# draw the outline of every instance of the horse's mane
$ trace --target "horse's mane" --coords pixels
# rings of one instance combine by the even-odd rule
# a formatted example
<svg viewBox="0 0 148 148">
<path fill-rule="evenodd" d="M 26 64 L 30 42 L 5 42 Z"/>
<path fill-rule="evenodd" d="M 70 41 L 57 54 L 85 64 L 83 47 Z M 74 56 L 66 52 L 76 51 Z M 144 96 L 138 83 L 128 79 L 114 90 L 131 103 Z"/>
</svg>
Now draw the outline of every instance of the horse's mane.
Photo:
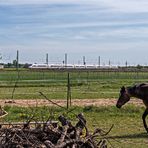
<svg viewBox="0 0 148 148">
<path fill-rule="evenodd" d="M 148 88 L 148 83 L 139 83 L 141 84 L 137 84 L 133 86 L 127 87 L 127 89 L 129 93 L 130 94 L 134 96 L 139 96 L 140 94 L 140 96 L 144 94 L 141 92 L 142 87 L 143 88 Z"/>
<path fill-rule="evenodd" d="M 128 89 L 132 89 L 133 90 L 146 86 L 148 87 L 148 83 L 139 83 L 141 84 L 135 84 L 134 86 L 130 86 L 126 88 Z"/>
</svg>

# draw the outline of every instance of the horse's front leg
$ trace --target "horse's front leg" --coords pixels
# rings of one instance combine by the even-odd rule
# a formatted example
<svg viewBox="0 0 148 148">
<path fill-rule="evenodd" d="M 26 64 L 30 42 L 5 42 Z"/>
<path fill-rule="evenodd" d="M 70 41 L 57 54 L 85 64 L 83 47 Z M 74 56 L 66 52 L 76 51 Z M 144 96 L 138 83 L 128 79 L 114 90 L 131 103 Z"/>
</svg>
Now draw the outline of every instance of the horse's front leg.
<svg viewBox="0 0 148 148">
<path fill-rule="evenodd" d="M 142 116 L 142 118 L 144 126 L 145 130 L 146 129 L 147 133 L 148 133 L 148 129 L 146 121 L 146 117 L 148 114 L 148 109 L 147 107 Z"/>
</svg>

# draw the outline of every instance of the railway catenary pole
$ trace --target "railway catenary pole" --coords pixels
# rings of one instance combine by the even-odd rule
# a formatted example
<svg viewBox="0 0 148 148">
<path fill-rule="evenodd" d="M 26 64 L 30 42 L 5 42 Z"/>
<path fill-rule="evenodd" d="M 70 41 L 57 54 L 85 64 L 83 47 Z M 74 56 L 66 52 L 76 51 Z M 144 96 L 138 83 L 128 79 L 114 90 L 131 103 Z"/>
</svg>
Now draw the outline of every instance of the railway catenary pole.
<svg viewBox="0 0 148 148">
<path fill-rule="evenodd" d="M 65 67 L 67 67 L 67 53 L 65 53 Z"/>
<path fill-rule="evenodd" d="M 125 63 L 126 69 L 128 65 L 128 64 L 127 60 Z"/>
<path fill-rule="evenodd" d="M 46 63 L 48 66 L 48 53 L 46 53 Z"/>
<path fill-rule="evenodd" d="M 17 50 L 16 63 L 16 68 L 18 71 L 19 65 L 19 51 Z"/>
<path fill-rule="evenodd" d="M 85 55 L 84 57 L 83 55 L 83 65 L 86 65 Z"/>
<path fill-rule="evenodd" d="M 100 64 L 101 60 L 99 55 L 98 60 L 98 65 L 100 69 Z"/>
</svg>

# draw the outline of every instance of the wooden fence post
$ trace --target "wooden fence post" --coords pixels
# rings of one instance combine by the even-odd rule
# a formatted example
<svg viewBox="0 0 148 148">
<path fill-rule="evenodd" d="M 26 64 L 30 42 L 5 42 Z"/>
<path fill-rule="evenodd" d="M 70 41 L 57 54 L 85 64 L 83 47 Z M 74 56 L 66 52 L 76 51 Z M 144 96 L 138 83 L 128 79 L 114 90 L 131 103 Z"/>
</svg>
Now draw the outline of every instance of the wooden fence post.
<svg viewBox="0 0 148 148">
<path fill-rule="evenodd" d="M 70 79 L 70 75 L 68 71 L 67 82 L 67 109 L 68 109 L 70 105 L 71 107 L 71 92 Z"/>
</svg>

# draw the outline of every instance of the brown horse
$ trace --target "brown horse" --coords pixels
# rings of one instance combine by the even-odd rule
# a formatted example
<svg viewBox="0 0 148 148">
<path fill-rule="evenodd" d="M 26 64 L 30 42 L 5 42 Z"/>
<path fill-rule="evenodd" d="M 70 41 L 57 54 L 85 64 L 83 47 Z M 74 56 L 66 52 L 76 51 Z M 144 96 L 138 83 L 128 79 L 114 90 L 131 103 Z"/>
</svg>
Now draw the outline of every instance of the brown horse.
<svg viewBox="0 0 148 148">
<path fill-rule="evenodd" d="M 142 117 L 144 127 L 146 130 L 148 134 L 148 129 L 147 125 L 146 120 L 145 121 L 147 114 L 148 116 L 148 83 L 140 83 L 142 84 L 135 85 L 132 87 L 126 87 L 126 88 L 123 86 L 120 91 L 120 95 L 116 105 L 117 108 L 121 108 L 124 104 L 130 100 L 130 97 L 135 97 L 140 99 L 143 100 L 144 105 L 145 103 L 146 109 L 143 114 Z"/>
</svg>

